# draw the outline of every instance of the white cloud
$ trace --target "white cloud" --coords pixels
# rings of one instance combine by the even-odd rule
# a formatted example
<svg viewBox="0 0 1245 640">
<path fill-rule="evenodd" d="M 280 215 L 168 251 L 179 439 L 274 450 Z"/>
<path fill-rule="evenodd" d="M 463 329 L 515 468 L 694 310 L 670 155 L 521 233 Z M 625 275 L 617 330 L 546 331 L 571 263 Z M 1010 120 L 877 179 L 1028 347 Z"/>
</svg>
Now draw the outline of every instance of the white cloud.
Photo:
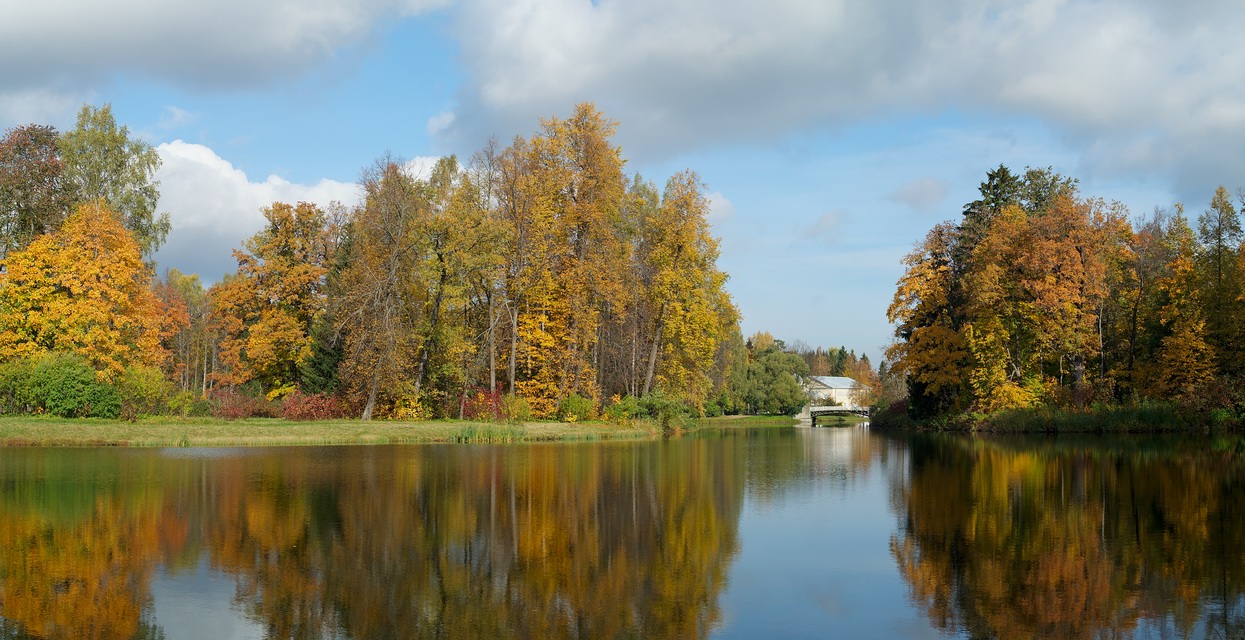
<svg viewBox="0 0 1245 640">
<path fill-rule="evenodd" d="M 75 114 L 89 97 L 87 93 L 82 92 L 40 88 L 30 89 L 0 90 L 0 129 L 27 123 L 73 122 Z"/>
<path fill-rule="evenodd" d="M 205 146 L 176 140 L 156 147 L 164 163 L 155 177 L 162 183 L 159 210 L 170 213 L 172 229 L 165 244 L 155 256 L 161 268 L 174 267 L 185 272 L 199 273 L 209 283 L 237 268 L 230 251 L 241 247 L 242 241 L 264 227 L 264 220 L 261 209 L 275 202 L 312 202 L 326 208 L 334 200 L 350 206 L 359 200 L 357 185 L 325 179 L 313 185 L 296 184 L 276 176 L 270 176 L 262 182 L 252 182 L 246 174 Z"/>
<path fill-rule="evenodd" d="M 761 9 L 753 2 L 722 0 L 464 0 L 456 29 L 470 80 L 462 90 L 448 141 L 473 148 L 489 135 L 528 134 L 536 117 L 568 113 L 575 102 L 590 100 L 622 123 L 618 139 L 631 158 L 664 157 L 724 141 L 767 141 L 810 126 L 838 125 L 880 115 L 984 111 L 1038 118 L 1085 155 L 1086 169 L 1108 171 L 1140 169 L 1191 179 L 1206 166 L 1220 166 L 1219 175 L 1245 175 L 1245 107 L 1245 53 L 1236 34 L 1245 28 L 1245 14 L 1236 0 L 1200 0 L 1195 8 L 1156 0 L 955 0 L 933 3 L 916 0 L 880 0 L 876 2 L 775 0 Z M 1131 146 L 1139 135 L 1154 140 L 1147 149 Z M 1128 158 L 1115 157 L 1127 146 Z"/>
<path fill-rule="evenodd" d="M 418 156 L 404 162 L 404 168 L 406 173 L 415 178 L 428 178 L 431 174 L 432 170 L 440 158 L 433 156 Z"/>
<path fill-rule="evenodd" d="M 935 210 L 944 200 L 948 191 L 948 186 L 945 182 L 931 178 L 918 178 L 906 183 L 888 197 L 890 201 L 907 205 L 918 212 L 927 212 Z"/>
<path fill-rule="evenodd" d="M 0 88 L 0 104 L 9 95 L 35 91 L 52 92 L 80 106 L 84 89 L 104 85 L 119 75 L 152 77 L 183 87 L 256 87 L 289 77 L 336 58 L 345 47 L 365 43 L 383 25 L 397 19 L 446 6 L 450 0 L 184 0 L 121 0 L 114 2 L 84 2 L 76 0 L 6 3 L 0 30 Z M 40 120 L 46 120 L 46 112 L 39 112 Z"/>
<path fill-rule="evenodd" d="M 719 224 L 730 220 L 735 215 L 735 205 L 725 196 L 721 193 L 716 191 L 706 195 L 709 202 L 709 211 L 707 215 L 708 221 L 713 224 Z"/>
<path fill-rule="evenodd" d="M 426 127 L 427 133 L 431 136 L 436 137 L 445 134 L 451 130 L 455 121 L 455 114 L 452 112 L 444 112 L 433 116 L 428 119 Z"/>
</svg>

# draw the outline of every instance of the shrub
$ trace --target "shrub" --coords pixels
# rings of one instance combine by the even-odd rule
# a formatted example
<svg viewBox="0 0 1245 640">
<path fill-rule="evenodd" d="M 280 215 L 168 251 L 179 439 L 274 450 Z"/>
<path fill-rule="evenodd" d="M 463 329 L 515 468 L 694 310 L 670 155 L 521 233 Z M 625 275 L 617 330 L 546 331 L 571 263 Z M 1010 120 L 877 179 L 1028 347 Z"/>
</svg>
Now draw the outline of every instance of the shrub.
<svg viewBox="0 0 1245 640">
<path fill-rule="evenodd" d="M 168 410 L 171 414 L 185 417 L 204 417 L 212 415 L 213 405 L 210 400 L 190 391 L 185 391 L 172 394 L 167 403 Z"/>
<path fill-rule="evenodd" d="M 0 364 L 0 414 L 19 414 L 32 413 L 36 406 L 32 382 L 35 362 L 31 359 L 21 358 Z"/>
<path fill-rule="evenodd" d="M 479 388 L 465 400 L 463 407 L 463 417 L 467 419 L 482 420 L 499 420 L 504 418 L 504 400 L 500 388 L 490 390 Z"/>
<path fill-rule="evenodd" d="M 532 409 L 530 403 L 524 398 L 511 394 L 506 394 L 502 399 L 502 408 L 505 419 L 512 422 L 525 422 L 531 420 L 532 416 Z"/>
<path fill-rule="evenodd" d="M 37 406 L 47 412 L 62 417 L 91 417 L 114 418 L 119 417 L 121 406 L 120 397 L 115 387 L 98 380 L 96 373 L 84 359 L 76 354 L 51 353 L 39 359 L 33 368 L 31 379 L 31 394 Z"/>
<path fill-rule="evenodd" d="M 611 404 L 605 408 L 605 415 L 607 420 L 618 423 L 626 423 L 639 416 L 641 410 L 638 399 L 634 396 L 628 395 L 620 397 L 616 395 L 611 400 Z"/>
<path fill-rule="evenodd" d="M 582 420 L 587 420 L 592 417 L 594 410 L 594 405 L 593 401 L 579 394 L 572 394 L 561 402 L 559 406 L 558 415 L 558 419 L 568 422 L 576 422 Z"/>
<path fill-rule="evenodd" d="M 299 389 L 287 394 L 282 402 L 281 407 L 283 417 L 290 420 L 323 420 L 344 418 L 346 414 L 344 406 L 336 397 L 325 393 L 312 394 L 304 393 Z"/>
<path fill-rule="evenodd" d="M 683 401 L 658 390 L 650 393 L 640 398 L 639 403 L 643 414 L 657 421 L 663 429 L 669 429 L 672 425 L 681 428 L 686 427 L 697 414 L 696 410 Z"/>
<path fill-rule="evenodd" d="M 147 366 L 133 365 L 126 368 L 124 374 L 117 384 L 117 388 L 121 402 L 121 413 L 130 420 L 142 415 L 154 415 L 165 414 L 168 410 L 168 402 L 173 392 L 173 384 L 167 380 L 158 368 Z"/>
<path fill-rule="evenodd" d="M 235 387 L 224 387 L 215 389 L 211 394 L 212 416 L 228 420 L 242 419 L 252 417 L 276 417 L 278 413 L 278 407 L 264 399 L 249 395 Z"/>
<path fill-rule="evenodd" d="M 386 416 L 390 419 L 400 421 L 419 421 L 427 419 L 430 414 L 426 406 L 412 393 L 401 393 L 393 398 L 392 404 Z"/>
</svg>

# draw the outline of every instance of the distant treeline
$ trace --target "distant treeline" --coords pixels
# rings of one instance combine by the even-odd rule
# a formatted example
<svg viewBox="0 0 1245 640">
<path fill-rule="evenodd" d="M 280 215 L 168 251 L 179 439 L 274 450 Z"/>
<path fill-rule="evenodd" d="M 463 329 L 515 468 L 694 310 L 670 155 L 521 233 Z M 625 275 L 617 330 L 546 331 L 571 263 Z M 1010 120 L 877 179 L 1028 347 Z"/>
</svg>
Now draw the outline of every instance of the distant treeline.
<svg viewBox="0 0 1245 640">
<path fill-rule="evenodd" d="M 1077 181 L 1047 169 L 1029 169 L 1021 176 L 1000 165 L 980 186 L 980 199 L 965 205 L 960 221 L 937 224 L 904 260 L 906 268 L 888 312 L 897 339 L 886 352 L 896 372 L 907 374 L 910 416 L 920 418 L 971 411 L 984 413 L 1039 406 L 1081 409 L 1097 404 L 1172 403 L 1228 421 L 1237 421 L 1245 404 L 1245 255 L 1239 213 L 1228 191 L 1220 186 L 1192 227 L 1180 204 L 1134 220 L 1122 205 L 1080 195 Z"/>
<path fill-rule="evenodd" d="M 113 387 L 131 413 L 158 411 L 160 406 L 183 412 L 276 415 L 284 397 L 318 415 L 348 411 L 369 417 L 593 417 L 612 407 L 673 407 L 685 414 L 791 411 L 792 400 L 771 403 L 757 385 L 798 386 L 800 371 L 761 375 L 758 360 L 774 348 L 752 348 L 743 340 L 707 219 L 710 204 L 703 183 L 692 170 L 673 175 L 662 187 L 625 171 L 620 150 L 610 142 L 617 124 L 585 103 L 569 119 L 550 119 L 530 138 L 517 137 L 507 148 L 491 142 L 464 165 L 451 155 L 421 173 L 400 159 L 384 156 L 362 172 L 363 202 L 354 207 L 276 202 L 264 209 L 265 226 L 234 253 L 238 269 L 207 289 L 198 277 L 169 270 L 156 279 L 150 259 L 169 229 L 167 214 L 156 215 L 158 154 L 117 126 L 108 107 L 83 107 L 76 130 L 62 134 L 40 124 L 11 129 L 0 143 L 0 236 L 5 266 L 0 299 L 0 412 L 50 411 L 64 415 L 114 414 Z M 819 370 L 848 371 L 856 356 L 833 352 L 815 354 Z M 49 398 L 65 375 L 84 380 L 75 400 Z M 623 402 L 651 395 L 659 401 Z"/>
</svg>

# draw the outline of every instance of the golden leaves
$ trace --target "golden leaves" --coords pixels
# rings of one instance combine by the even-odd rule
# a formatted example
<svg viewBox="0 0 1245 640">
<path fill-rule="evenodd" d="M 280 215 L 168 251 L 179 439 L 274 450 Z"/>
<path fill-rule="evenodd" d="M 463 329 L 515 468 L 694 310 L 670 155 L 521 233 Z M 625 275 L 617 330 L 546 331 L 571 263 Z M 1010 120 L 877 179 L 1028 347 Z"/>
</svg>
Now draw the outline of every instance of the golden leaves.
<svg viewBox="0 0 1245 640">
<path fill-rule="evenodd" d="M 160 365 L 167 354 L 159 343 L 178 318 L 162 313 L 162 306 L 150 290 L 150 275 L 131 233 L 122 226 L 117 216 L 99 202 L 81 206 L 57 232 L 39 237 L 24 250 L 10 255 L 6 261 L 7 274 L 0 292 L 0 358 L 33 355 L 50 351 L 67 351 L 83 355 L 103 379 L 111 379 L 131 364 Z"/>
<path fill-rule="evenodd" d="M 325 214 L 313 204 L 301 203 L 295 206 L 278 202 L 263 210 L 268 225 L 245 243 L 247 251 L 234 251 L 239 265 L 236 274 L 221 281 L 209 291 L 213 306 L 213 324 L 224 334 L 220 344 L 220 358 L 229 370 L 223 376 L 227 382 L 238 384 L 258 379 L 266 390 L 289 388 L 296 378 L 298 366 L 311 356 L 311 325 L 324 312 L 325 302 L 323 287 L 332 250 L 331 233 Z"/>
</svg>

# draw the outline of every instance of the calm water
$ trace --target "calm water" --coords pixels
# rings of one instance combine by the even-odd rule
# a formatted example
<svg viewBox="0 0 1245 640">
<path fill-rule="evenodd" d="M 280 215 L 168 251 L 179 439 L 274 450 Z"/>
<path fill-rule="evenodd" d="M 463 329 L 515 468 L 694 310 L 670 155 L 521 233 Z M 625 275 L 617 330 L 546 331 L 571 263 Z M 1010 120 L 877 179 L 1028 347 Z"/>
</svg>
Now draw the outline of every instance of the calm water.
<svg viewBox="0 0 1245 640">
<path fill-rule="evenodd" d="M 412 446 L 238 449 L 0 449 L 0 638 L 771 638 L 991 638 L 1239 638 L 1245 636 L 1245 448 L 1237 441 L 1130 439 L 990 440 L 941 437 L 889 437 L 849 428 L 731 431 L 661 442 L 488 446 Z"/>
</svg>

